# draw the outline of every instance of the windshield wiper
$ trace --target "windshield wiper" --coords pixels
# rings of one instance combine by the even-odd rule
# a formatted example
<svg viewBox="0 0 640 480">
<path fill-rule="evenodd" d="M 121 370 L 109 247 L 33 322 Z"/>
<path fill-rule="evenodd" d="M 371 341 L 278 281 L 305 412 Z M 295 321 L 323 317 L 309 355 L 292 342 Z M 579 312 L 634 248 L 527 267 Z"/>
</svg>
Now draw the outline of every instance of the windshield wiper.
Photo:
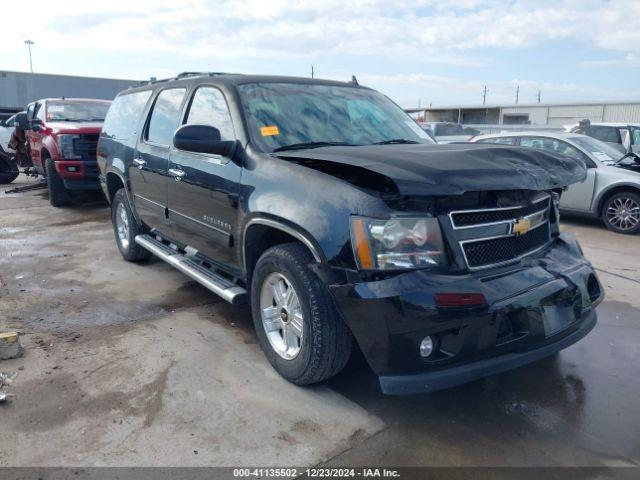
<svg viewBox="0 0 640 480">
<path fill-rule="evenodd" d="M 399 138 L 401 139 L 392 139 L 373 143 L 373 145 L 398 144 L 416 144 L 420 143 L 420 142 L 413 140 L 405 139 Z"/>
<path fill-rule="evenodd" d="M 328 146 L 358 146 L 355 144 L 344 142 L 318 141 L 316 142 L 306 142 L 287 145 L 275 148 L 272 152 L 279 152 L 289 150 L 296 150 L 303 149 L 316 148 Z"/>
</svg>

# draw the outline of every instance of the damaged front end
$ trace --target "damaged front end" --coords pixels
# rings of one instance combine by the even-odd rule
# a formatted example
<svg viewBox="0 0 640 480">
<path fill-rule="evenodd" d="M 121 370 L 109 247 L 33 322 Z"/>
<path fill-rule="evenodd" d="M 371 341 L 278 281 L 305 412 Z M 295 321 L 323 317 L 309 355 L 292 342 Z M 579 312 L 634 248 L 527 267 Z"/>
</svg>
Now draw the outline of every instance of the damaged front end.
<svg viewBox="0 0 640 480">
<path fill-rule="evenodd" d="M 348 275 L 344 282 L 336 282 L 330 288 L 335 300 L 373 370 L 379 375 L 382 389 L 387 394 L 411 394 L 447 388 L 484 376 L 517 367 L 552 354 L 579 340 L 594 327 L 596 320 L 594 307 L 603 300 L 603 290 L 591 265 L 584 257 L 578 243 L 568 234 L 559 234 L 558 191 L 516 190 L 465 194 L 461 196 L 403 199 L 404 207 L 427 212 L 438 220 L 446 247 L 447 261 L 436 268 L 416 268 L 406 272 L 355 274 Z"/>
</svg>

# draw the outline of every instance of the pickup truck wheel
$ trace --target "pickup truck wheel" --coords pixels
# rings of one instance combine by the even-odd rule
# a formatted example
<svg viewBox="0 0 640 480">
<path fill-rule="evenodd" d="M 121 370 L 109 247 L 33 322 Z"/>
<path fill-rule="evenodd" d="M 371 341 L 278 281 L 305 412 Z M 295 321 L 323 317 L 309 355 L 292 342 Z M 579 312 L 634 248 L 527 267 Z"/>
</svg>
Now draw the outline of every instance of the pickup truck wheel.
<svg viewBox="0 0 640 480">
<path fill-rule="evenodd" d="M 277 372 L 292 383 L 304 385 L 320 382 L 336 374 L 344 368 L 350 356 L 352 347 L 352 337 L 348 328 L 336 311 L 326 287 L 308 266 L 315 261 L 306 247 L 296 242 L 272 247 L 261 256 L 254 271 L 251 286 L 251 302 L 254 324 L 260 344 L 267 358 Z"/>
<path fill-rule="evenodd" d="M 603 207 L 602 215 L 605 225 L 608 229 L 618 233 L 630 234 L 634 234 L 640 231 L 640 195 L 632 192 L 621 192 L 614 195 L 606 201 Z"/>
<path fill-rule="evenodd" d="M 112 221 L 117 245 L 122 255 L 127 261 L 136 262 L 147 260 L 151 257 L 151 253 L 136 243 L 134 239 L 139 234 L 145 233 L 144 228 L 139 225 L 135 219 L 132 212 L 124 189 L 119 189 L 114 196 L 112 203 Z"/>
<path fill-rule="evenodd" d="M 45 163 L 45 168 L 48 188 L 50 204 L 55 207 L 61 207 L 70 205 L 72 200 L 70 193 L 66 188 L 62 180 L 56 171 L 54 161 L 50 158 L 46 158 Z"/>
</svg>

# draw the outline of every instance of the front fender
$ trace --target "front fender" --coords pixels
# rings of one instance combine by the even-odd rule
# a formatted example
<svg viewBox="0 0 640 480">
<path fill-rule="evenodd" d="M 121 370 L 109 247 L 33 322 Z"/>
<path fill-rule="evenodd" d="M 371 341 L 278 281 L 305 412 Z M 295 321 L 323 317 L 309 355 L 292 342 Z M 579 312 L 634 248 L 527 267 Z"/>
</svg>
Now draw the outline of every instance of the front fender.
<svg viewBox="0 0 640 480">
<path fill-rule="evenodd" d="M 258 218 L 275 219 L 302 233 L 317 249 L 319 257 L 336 266 L 354 267 L 350 238 L 350 217 L 355 214 L 386 218 L 391 214 L 390 210 L 382 200 L 366 193 L 338 178 L 289 161 L 271 157 L 263 157 L 243 172 L 243 184 L 241 197 L 246 215 L 243 223 L 243 232 L 249 222 Z"/>
</svg>

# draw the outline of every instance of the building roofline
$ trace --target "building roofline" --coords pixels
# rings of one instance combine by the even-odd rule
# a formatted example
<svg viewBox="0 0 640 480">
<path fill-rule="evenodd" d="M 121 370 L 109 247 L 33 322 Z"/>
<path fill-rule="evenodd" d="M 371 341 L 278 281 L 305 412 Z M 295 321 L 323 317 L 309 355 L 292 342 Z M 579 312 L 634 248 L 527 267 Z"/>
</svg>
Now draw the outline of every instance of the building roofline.
<svg viewBox="0 0 640 480">
<path fill-rule="evenodd" d="M 34 76 L 48 76 L 70 78 L 88 79 L 97 80 L 108 80 L 137 83 L 141 80 L 117 78 L 99 77 L 77 75 L 61 74 L 52 73 L 36 72 L 29 72 L 6 70 L 1 70 L 0 68 L 0 73 L 7 73 L 19 75 Z"/>
</svg>

